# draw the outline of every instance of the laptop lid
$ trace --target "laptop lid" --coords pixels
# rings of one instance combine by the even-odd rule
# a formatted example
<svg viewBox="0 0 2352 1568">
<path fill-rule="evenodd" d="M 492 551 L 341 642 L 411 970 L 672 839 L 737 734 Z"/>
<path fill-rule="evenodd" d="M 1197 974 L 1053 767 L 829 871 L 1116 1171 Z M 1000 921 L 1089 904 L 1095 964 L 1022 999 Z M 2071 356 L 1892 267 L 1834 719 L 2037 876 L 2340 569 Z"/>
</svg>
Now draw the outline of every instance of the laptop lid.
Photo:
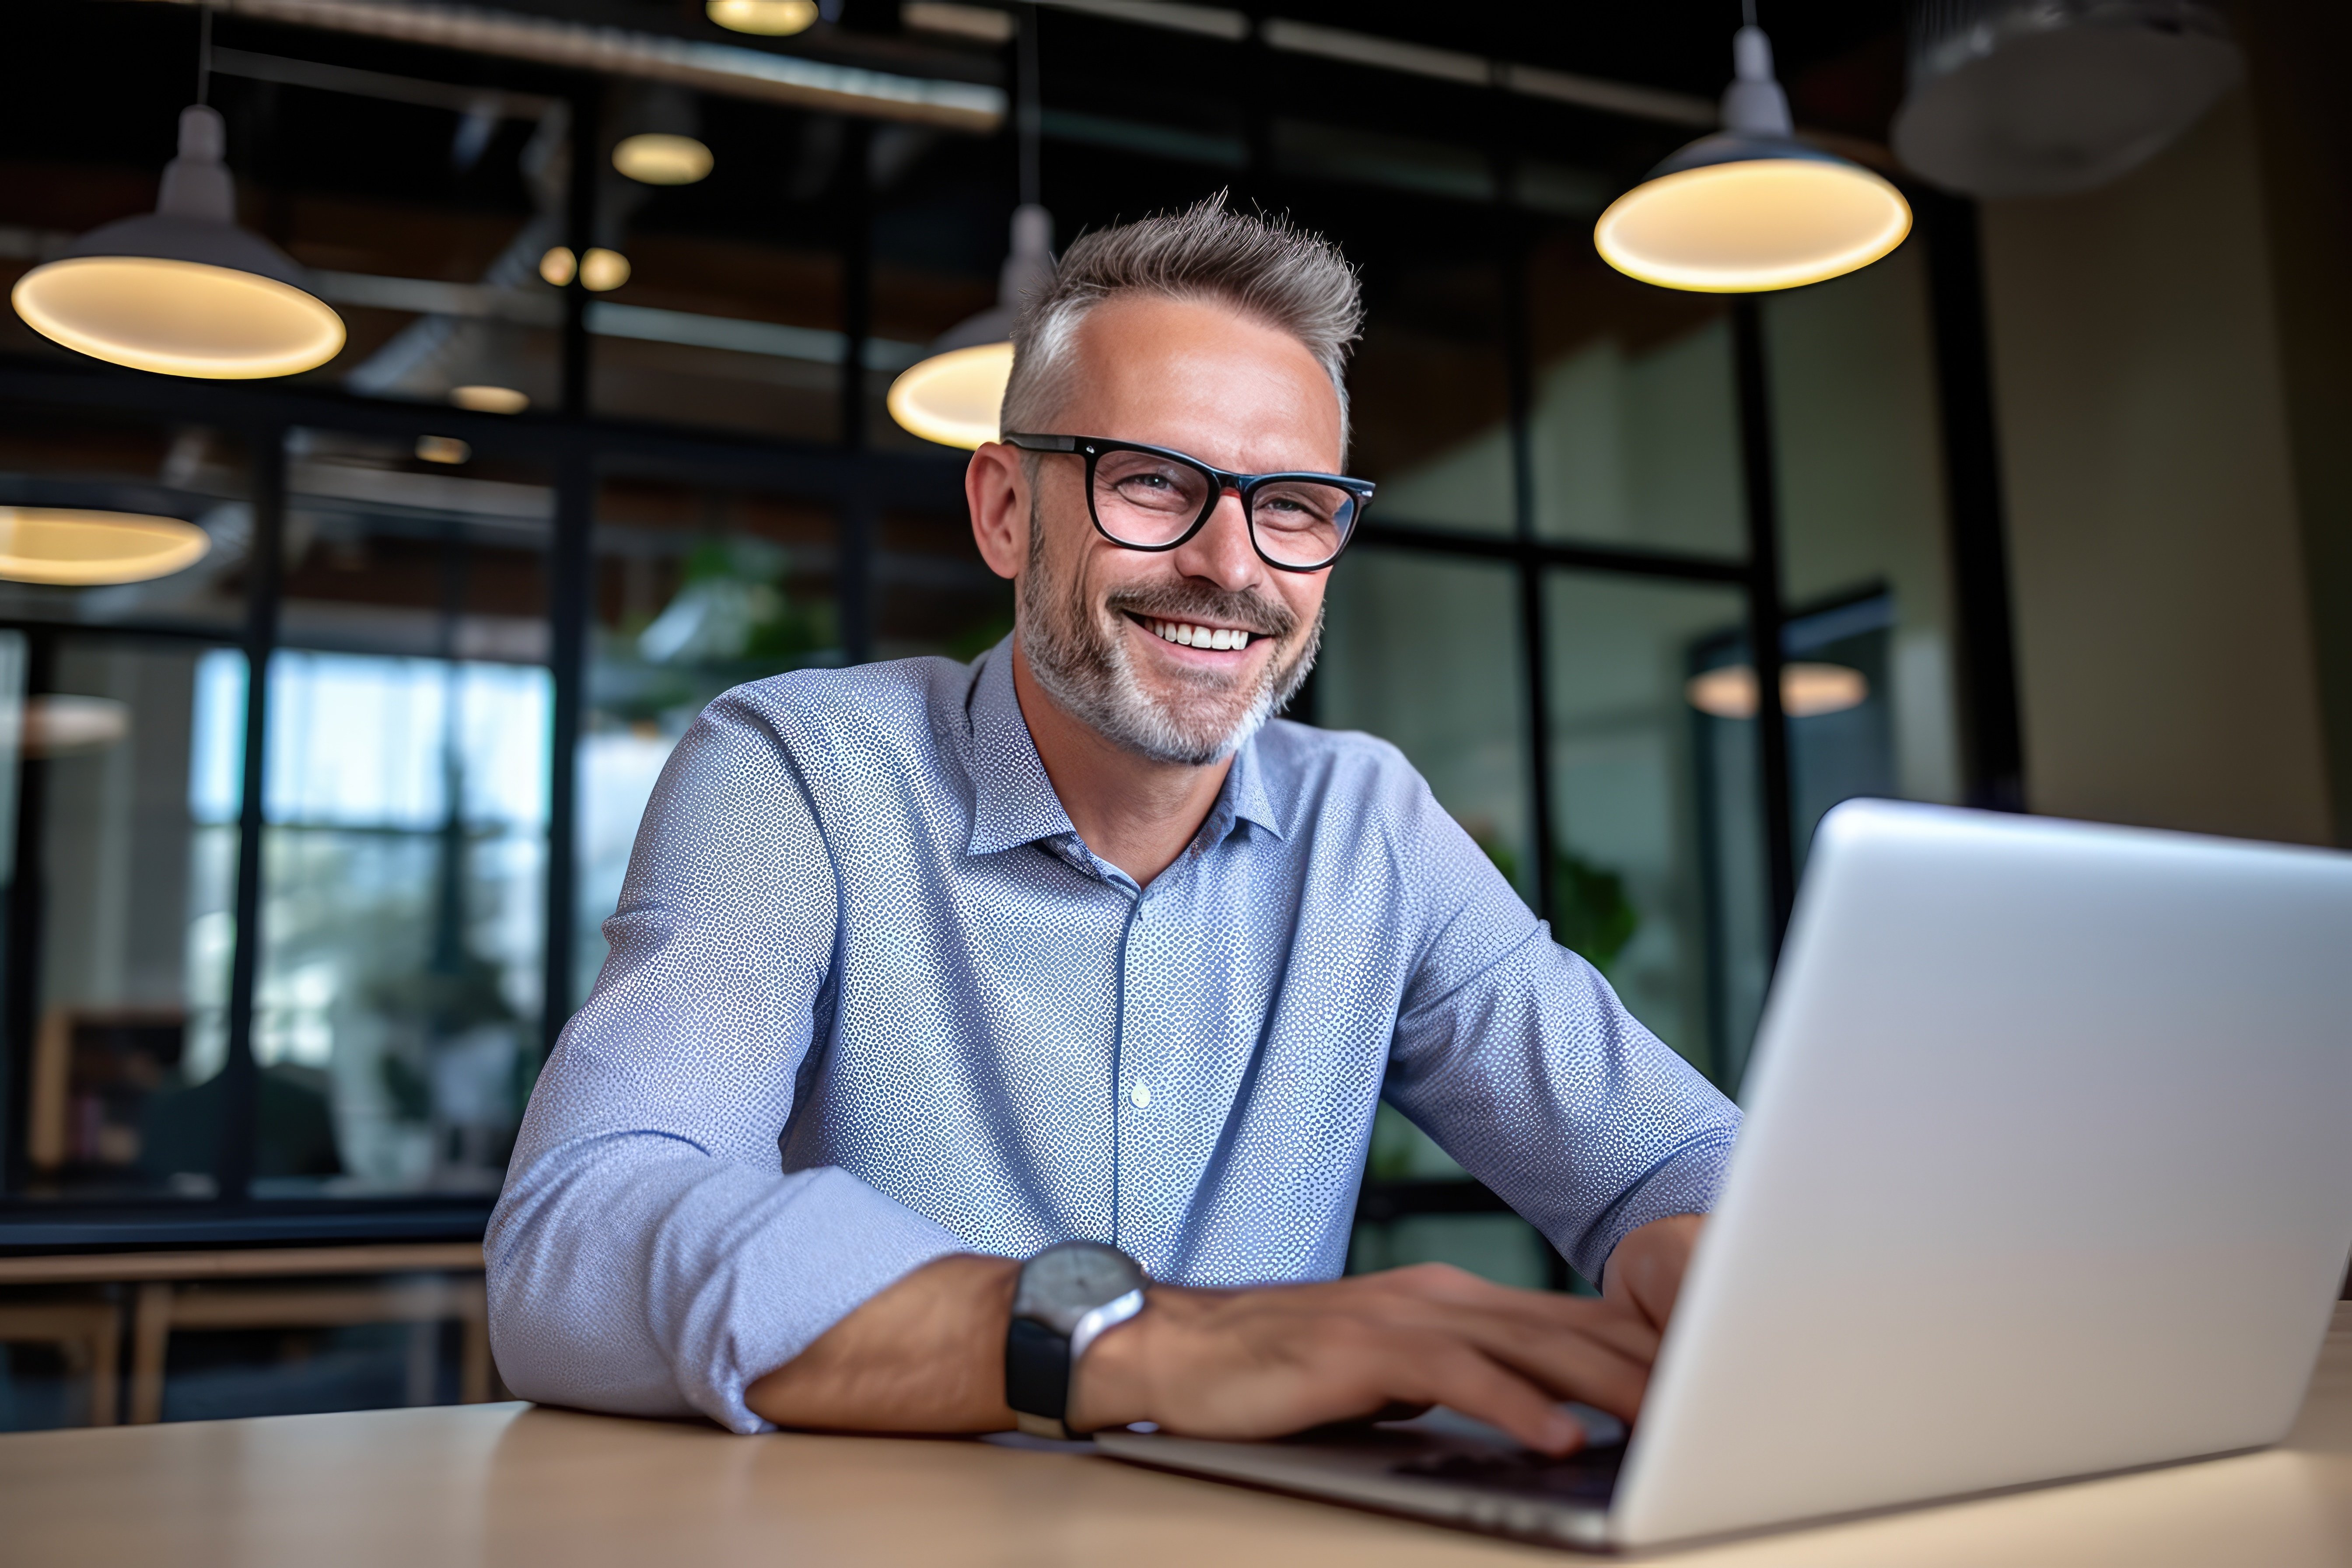
<svg viewBox="0 0 2352 1568">
<path fill-rule="evenodd" d="M 1822 819 L 1753 1059 L 1745 1126 L 1722 1203 L 1694 1260 L 1614 1500 L 1613 1539 L 1636 1545 L 2259 1446 L 2279 1439 L 2297 1412 L 2352 1246 L 2352 855 L 1957 810 L 1853 801 Z"/>
</svg>

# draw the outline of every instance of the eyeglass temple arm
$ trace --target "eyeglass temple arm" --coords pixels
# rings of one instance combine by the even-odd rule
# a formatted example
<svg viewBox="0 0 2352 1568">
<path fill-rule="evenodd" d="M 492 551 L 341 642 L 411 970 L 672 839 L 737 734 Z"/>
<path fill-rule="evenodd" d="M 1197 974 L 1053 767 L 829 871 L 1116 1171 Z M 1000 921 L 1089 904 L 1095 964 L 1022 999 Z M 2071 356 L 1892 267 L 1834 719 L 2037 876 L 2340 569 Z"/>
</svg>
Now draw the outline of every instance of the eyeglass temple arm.
<svg viewBox="0 0 2352 1568">
<path fill-rule="evenodd" d="M 1007 432 L 1000 436 L 1000 440 L 1005 444 L 1030 450 L 1066 452 L 1076 450 L 1076 438 L 1069 436 L 1053 436 Z"/>
</svg>

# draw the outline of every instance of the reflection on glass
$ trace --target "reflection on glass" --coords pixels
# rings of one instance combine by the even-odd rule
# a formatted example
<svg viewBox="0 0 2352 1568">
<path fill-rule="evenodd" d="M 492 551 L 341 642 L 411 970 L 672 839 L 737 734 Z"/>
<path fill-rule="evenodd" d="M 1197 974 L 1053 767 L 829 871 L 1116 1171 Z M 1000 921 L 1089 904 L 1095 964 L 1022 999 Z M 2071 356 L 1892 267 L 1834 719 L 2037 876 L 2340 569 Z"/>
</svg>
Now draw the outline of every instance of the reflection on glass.
<svg viewBox="0 0 2352 1568">
<path fill-rule="evenodd" d="M 237 788 L 238 757 L 208 742 L 207 731 L 242 727 L 241 690 L 206 691 L 204 670 L 222 668 L 241 689 L 242 655 L 201 645 L 54 637 L 39 642 L 0 633 L 0 766 L 14 792 L 5 803 L 11 917 L 31 938 L 15 955 L 29 958 L 29 1058 L 18 1138 L 34 1193 L 94 1194 L 146 1189 L 198 1197 L 213 1191 L 222 1112 L 215 1079 L 224 1058 L 237 828 L 233 809 L 224 821 L 203 809 L 205 792 Z M 38 849 L 31 867 L 15 863 L 20 831 Z"/>
<path fill-rule="evenodd" d="M 1717 555 L 1738 555 L 1744 549 L 1744 515 L 1736 388 L 1728 317 L 1720 299 L 1648 288 L 1614 272 L 1593 254 L 1588 232 L 1539 246 L 1530 264 L 1530 321 L 1533 363 L 1530 420 L 1537 531 L 1543 536 L 1576 542 Z"/>
<path fill-rule="evenodd" d="M 1892 594 L 1874 588 L 1840 604 L 1792 613 L 1783 626 L 1783 687 L 1790 762 L 1791 831 L 1797 861 L 1801 867 L 1821 816 L 1839 802 L 1854 797 L 1899 798 L 1891 671 L 1896 606 Z M 1695 707 L 1725 717 L 1746 719 L 1753 712 L 1749 647 L 1744 629 L 1726 628 L 1695 647 L 1693 678 L 1686 691 Z M 1702 725 L 1703 745 L 1746 759 L 1753 743 L 1744 724 L 1725 730 L 1713 723 Z M 1734 712 L 1704 701 L 1706 687 L 1729 676 L 1750 693 L 1750 701 Z"/>
<path fill-rule="evenodd" d="M 542 974 L 550 698 L 545 556 L 555 504 L 544 470 L 476 443 L 458 463 L 420 458 L 412 443 L 308 428 L 289 435 L 282 648 L 270 664 L 261 935 L 252 1045 L 261 1083 L 253 1163 L 257 1192 L 494 1191 L 536 1061 Z"/>
<path fill-rule="evenodd" d="M 614 478 L 600 490 L 588 695 L 578 753 L 580 891 L 575 931 L 574 1005 L 593 984 L 605 952 L 600 926 L 614 907 L 644 806 L 671 749 L 708 702 L 735 685 L 799 668 L 838 665 L 843 658 L 834 580 L 838 546 L 835 521 L 827 505 L 756 491 L 716 489 L 650 479 Z"/>
<path fill-rule="evenodd" d="M 1344 558 L 1329 578 L 1327 628 L 1316 679 L 1318 721 L 1328 728 L 1365 730 L 1399 746 L 1427 780 L 1433 792 L 1526 896 L 1532 896 L 1523 690 L 1515 584 L 1508 567 L 1375 548 L 1360 548 Z"/>
<path fill-rule="evenodd" d="M 205 533 L 207 548 L 192 564 L 152 580 L 96 586 L 51 585 L 0 580 L 0 618 L 212 629 L 231 634 L 240 626 L 252 524 L 247 454 L 240 439 L 206 426 L 52 415 L 19 409 L 0 424 L 0 506 L 81 510 L 165 517 L 193 523 Z"/>
<path fill-rule="evenodd" d="M 1456 527 L 1482 532 L 1508 532 L 1516 517 L 1502 268 L 1490 262 L 1373 259 L 1366 268 L 1367 323 L 1349 374 L 1354 443 L 1347 471 L 1381 483 L 1374 517 L 1391 522 Z"/>
<path fill-rule="evenodd" d="M 1940 436 L 1924 254 L 1915 244 L 1848 278 L 1763 300 L 1781 510 L 1782 563 L 1789 603 L 1814 610 L 1878 599 L 1884 629 L 1872 689 L 1883 697 L 1872 721 L 1886 727 L 1885 776 L 1847 791 L 1948 804 L 1962 799 L 1953 676 L 1951 602 Z M 1809 842 L 1813 823 L 1840 795 L 1809 774 L 1814 763 L 1801 751 L 1796 757 L 1800 845 Z"/>
<path fill-rule="evenodd" d="M 1839 704 L 1815 712 L 1793 708 L 1790 716 L 1791 805 L 1798 864 L 1802 864 L 1820 817 L 1840 801 L 1858 797 L 1890 797 L 1898 795 L 1889 667 L 1896 605 L 1891 594 L 1875 592 L 1842 605 L 1791 617 L 1784 627 L 1785 657 L 1820 669 L 1852 673 Z"/>
<path fill-rule="evenodd" d="M 1546 584 L 1549 637 L 1556 937 L 1600 967 L 1631 1010 L 1660 1037 L 1720 1082 L 1736 1083 L 1766 973 L 1763 888 L 1751 721 L 1706 718 L 1689 704 L 1686 684 L 1696 670 L 1731 661 L 1717 651 L 1743 634 L 1744 597 L 1730 587 L 1556 572 Z"/>
<path fill-rule="evenodd" d="M 548 672 L 540 667 L 284 650 L 270 664 L 269 754 L 263 785 L 268 839 L 253 1050 L 263 1075 L 255 1171 L 258 1179 L 345 1177 L 328 1190 L 495 1191 L 536 1060 L 547 795 Z M 208 664 L 205 678 L 227 682 L 236 671 Z"/>
</svg>

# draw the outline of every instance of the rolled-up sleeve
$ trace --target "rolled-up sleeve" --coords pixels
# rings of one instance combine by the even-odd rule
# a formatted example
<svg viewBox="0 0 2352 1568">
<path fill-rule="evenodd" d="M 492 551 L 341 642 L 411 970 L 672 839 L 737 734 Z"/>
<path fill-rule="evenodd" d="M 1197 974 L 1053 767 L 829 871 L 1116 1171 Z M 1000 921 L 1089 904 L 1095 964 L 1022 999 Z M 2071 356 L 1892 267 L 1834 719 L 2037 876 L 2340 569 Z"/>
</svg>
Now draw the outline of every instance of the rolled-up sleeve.
<svg viewBox="0 0 2352 1568">
<path fill-rule="evenodd" d="M 784 742 L 743 702 L 721 698 L 679 743 L 649 802 L 615 915 L 604 926 L 611 952 L 591 999 L 567 1026 L 533 1093 L 486 1241 L 491 1339 L 502 1380 L 522 1397 L 634 1415 L 703 1414 L 739 1432 L 766 1428 L 743 1403 L 746 1386 L 794 1356 L 863 1301 L 919 1265 L 966 1247 L 954 1234 L 836 1167 L 783 1173 L 778 1147 L 810 1049 L 839 924 L 836 871 Z"/>
<path fill-rule="evenodd" d="M 1591 963 L 1557 944 L 1473 842 L 1421 788 L 1400 852 L 1426 892 L 1422 950 L 1406 988 L 1391 1052 L 1386 1096 L 1468 1171 L 1539 1229 L 1579 1271 L 1597 1283 L 1617 1242 L 1637 1226 L 1671 1215 L 1706 1212 L 1714 1205 L 1738 1128 L 1738 1110 L 1700 1074 L 1636 1020 Z"/>
</svg>

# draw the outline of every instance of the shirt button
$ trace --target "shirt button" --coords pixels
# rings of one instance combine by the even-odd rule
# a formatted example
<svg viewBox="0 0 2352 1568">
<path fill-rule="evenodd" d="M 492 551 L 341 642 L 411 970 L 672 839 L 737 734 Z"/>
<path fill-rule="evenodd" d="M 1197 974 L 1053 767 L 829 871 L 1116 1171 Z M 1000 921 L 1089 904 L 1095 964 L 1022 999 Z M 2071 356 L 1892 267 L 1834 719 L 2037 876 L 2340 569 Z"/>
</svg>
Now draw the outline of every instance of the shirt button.
<svg viewBox="0 0 2352 1568">
<path fill-rule="evenodd" d="M 1132 1104 L 1139 1109 L 1148 1108 L 1151 1101 L 1151 1096 L 1148 1085 L 1139 1079 L 1134 1082 L 1130 1089 L 1129 1098 Z"/>
</svg>

